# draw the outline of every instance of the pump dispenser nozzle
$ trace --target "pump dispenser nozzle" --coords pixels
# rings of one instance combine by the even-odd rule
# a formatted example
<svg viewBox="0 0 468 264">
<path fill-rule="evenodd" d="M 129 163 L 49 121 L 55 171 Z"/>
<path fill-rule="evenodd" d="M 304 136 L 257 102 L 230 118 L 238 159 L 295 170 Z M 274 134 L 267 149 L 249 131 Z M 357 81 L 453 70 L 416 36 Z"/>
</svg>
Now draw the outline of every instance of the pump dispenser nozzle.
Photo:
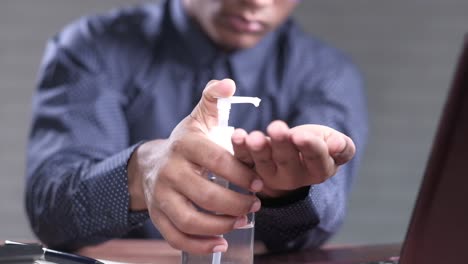
<svg viewBox="0 0 468 264">
<path fill-rule="evenodd" d="M 221 127 L 227 127 L 228 125 L 229 117 L 231 106 L 231 104 L 246 103 L 250 103 L 257 107 L 259 106 L 261 100 L 257 97 L 256 97 L 231 96 L 233 97 L 222 98 L 218 98 L 217 102 L 218 118 L 218 126 Z"/>
</svg>

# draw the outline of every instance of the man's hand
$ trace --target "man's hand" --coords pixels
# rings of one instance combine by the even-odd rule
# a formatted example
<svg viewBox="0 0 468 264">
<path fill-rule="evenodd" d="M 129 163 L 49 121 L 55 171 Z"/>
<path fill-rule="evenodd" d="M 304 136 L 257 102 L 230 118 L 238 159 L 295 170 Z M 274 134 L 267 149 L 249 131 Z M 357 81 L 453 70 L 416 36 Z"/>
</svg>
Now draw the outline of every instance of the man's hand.
<svg viewBox="0 0 468 264">
<path fill-rule="evenodd" d="M 267 128 L 268 137 L 261 132 L 255 131 L 248 134 L 243 129 L 237 129 L 232 137 L 236 157 L 246 164 L 253 166 L 264 182 L 263 191 L 258 195 L 271 198 L 280 197 L 301 187 L 321 183 L 336 174 L 339 166 L 349 161 L 354 156 L 355 146 L 352 140 L 344 134 L 325 126 L 313 125 L 305 125 L 289 128 L 283 121 L 274 121 Z"/>
<path fill-rule="evenodd" d="M 171 246 L 178 249 L 194 253 L 201 253 L 222 252 L 227 250 L 227 242 L 220 235 L 247 224 L 246 213 L 258 211 L 260 207 L 260 201 L 253 195 L 246 195 L 229 190 L 209 181 L 206 174 L 210 171 L 239 186 L 256 193 L 262 189 L 263 183 L 255 172 L 237 159 L 226 150 L 211 141 L 207 136 L 209 129 L 217 124 L 216 98 L 233 96 L 236 87 L 232 80 L 226 79 L 221 81 L 211 81 L 206 86 L 201 100 L 189 116 L 182 120 L 172 132 L 168 139 L 150 141 L 141 145 L 132 155 L 128 168 L 128 179 L 132 210 L 148 210 L 152 221 Z M 218 213 L 214 214 L 200 211 L 197 206 L 205 210 Z"/>
</svg>

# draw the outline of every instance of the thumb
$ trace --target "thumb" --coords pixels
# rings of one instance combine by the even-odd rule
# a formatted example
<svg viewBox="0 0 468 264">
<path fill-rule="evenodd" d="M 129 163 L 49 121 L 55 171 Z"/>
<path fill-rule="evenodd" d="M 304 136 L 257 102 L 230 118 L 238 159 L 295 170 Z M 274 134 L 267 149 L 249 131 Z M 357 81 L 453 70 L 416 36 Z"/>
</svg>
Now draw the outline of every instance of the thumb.
<svg viewBox="0 0 468 264">
<path fill-rule="evenodd" d="M 213 80 L 209 82 L 205 87 L 203 91 L 202 97 L 197 105 L 193 110 L 190 116 L 199 122 L 203 125 L 208 129 L 212 127 L 217 125 L 218 119 L 217 102 L 217 98 L 224 98 L 232 96 L 235 92 L 236 86 L 232 79 L 225 79 L 221 80 Z"/>
<path fill-rule="evenodd" d="M 334 160 L 337 165 L 341 165 L 351 160 L 355 154 L 356 148 L 354 143 L 351 138 L 338 132 L 337 133 L 333 133 L 328 137 L 326 141 L 330 151 L 329 151 Z"/>
</svg>

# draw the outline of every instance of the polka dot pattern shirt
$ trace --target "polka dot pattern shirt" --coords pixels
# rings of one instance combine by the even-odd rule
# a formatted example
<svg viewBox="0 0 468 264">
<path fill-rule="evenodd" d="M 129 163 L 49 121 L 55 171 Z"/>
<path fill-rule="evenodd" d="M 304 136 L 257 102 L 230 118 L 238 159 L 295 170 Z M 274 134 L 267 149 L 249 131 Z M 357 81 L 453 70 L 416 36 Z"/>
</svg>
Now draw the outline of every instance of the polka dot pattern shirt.
<svg viewBox="0 0 468 264">
<path fill-rule="evenodd" d="M 320 124 L 332 127 L 350 136 L 357 144 L 357 156 L 347 165 L 342 167 L 337 175 L 324 183 L 304 188 L 281 200 L 264 200 L 262 209 L 256 214 L 256 239 L 262 240 L 272 250 L 287 250 L 296 248 L 318 246 L 335 232 L 343 220 L 348 192 L 358 164 L 367 136 L 366 102 L 359 73 L 347 57 L 332 47 L 304 33 L 294 21 L 290 20 L 268 35 L 256 47 L 226 54 L 213 45 L 184 12 L 179 0 L 174 0 L 117 10 L 105 14 L 85 17 L 69 25 L 49 41 L 40 70 L 39 80 L 33 102 L 33 116 L 27 155 L 26 207 L 31 225 L 37 237 L 52 248 L 73 249 L 119 237 L 162 238 L 149 219 L 147 212 L 133 212 L 129 210 L 129 195 L 127 183 L 127 164 L 133 150 L 143 141 L 168 137 L 173 129 L 195 106 L 207 81 L 213 78 L 230 77 L 236 81 L 237 88 L 236 95 L 261 97 L 263 102 L 256 111 L 247 106 L 236 106 L 231 113 L 230 124 L 248 130 L 264 130 L 270 122 L 276 119 L 285 120 L 291 127 L 303 124 Z"/>
</svg>

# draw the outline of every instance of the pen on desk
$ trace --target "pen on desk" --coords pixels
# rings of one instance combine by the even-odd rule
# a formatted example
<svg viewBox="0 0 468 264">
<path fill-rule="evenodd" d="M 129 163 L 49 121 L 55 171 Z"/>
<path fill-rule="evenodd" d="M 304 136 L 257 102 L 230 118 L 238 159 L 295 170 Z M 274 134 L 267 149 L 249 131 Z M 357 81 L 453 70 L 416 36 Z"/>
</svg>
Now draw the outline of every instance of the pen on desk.
<svg viewBox="0 0 468 264">
<path fill-rule="evenodd" d="M 104 264 L 104 263 L 95 259 L 87 257 L 59 251 L 44 248 L 44 258 L 46 261 L 58 263 L 63 264 Z"/>
<path fill-rule="evenodd" d="M 104 264 L 104 263 L 95 259 L 83 256 L 73 254 L 54 250 L 46 248 L 43 248 L 44 256 L 43 254 L 43 259 L 47 261 L 62 264 Z M 12 241 L 6 240 L 5 243 L 7 245 L 28 246 L 28 244 Z"/>
</svg>

